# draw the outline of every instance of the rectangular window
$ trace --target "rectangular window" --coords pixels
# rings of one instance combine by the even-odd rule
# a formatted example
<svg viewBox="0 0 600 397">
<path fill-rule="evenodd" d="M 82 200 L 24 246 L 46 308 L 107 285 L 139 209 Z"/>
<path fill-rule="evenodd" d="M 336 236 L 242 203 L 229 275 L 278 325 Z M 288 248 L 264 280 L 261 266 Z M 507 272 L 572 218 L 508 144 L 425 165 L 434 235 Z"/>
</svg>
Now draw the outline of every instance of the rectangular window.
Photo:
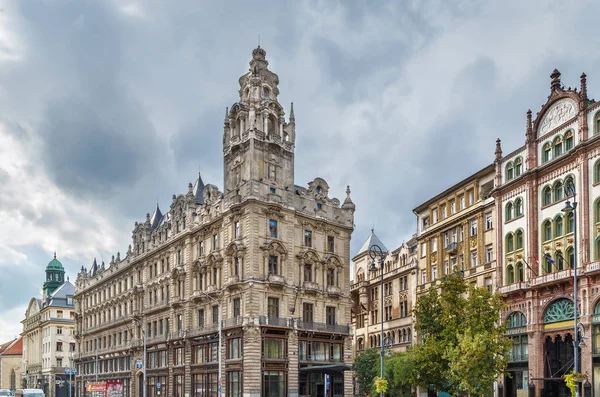
<svg viewBox="0 0 600 397">
<path fill-rule="evenodd" d="M 237 239 L 240 237 L 240 222 L 238 221 L 237 220 L 234 224 L 234 238 Z"/>
<path fill-rule="evenodd" d="M 56 363 L 57 361 L 57 367 L 62 367 L 62 358 L 57 358 Z"/>
<path fill-rule="evenodd" d="M 327 242 L 328 252 L 333 253 L 335 252 L 335 238 L 332 236 L 328 236 L 327 238 Z"/>
<path fill-rule="evenodd" d="M 493 228 L 492 215 L 491 213 L 488 213 L 484 216 L 486 216 L 486 230 L 491 230 Z"/>
<path fill-rule="evenodd" d="M 178 316 L 177 314 L 177 328 L 178 332 L 181 332 L 183 329 L 183 317 L 180 313 Z"/>
<path fill-rule="evenodd" d="M 437 278 L 437 265 L 433 266 L 432 267 L 432 280 L 436 280 Z"/>
<path fill-rule="evenodd" d="M 175 349 L 174 350 L 174 365 L 178 366 L 183 365 L 184 365 L 184 348 L 177 348 Z"/>
<path fill-rule="evenodd" d="M 214 324 L 218 324 L 219 320 L 219 306 L 217 305 L 213 305 L 212 308 L 212 323 Z"/>
<path fill-rule="evenodd" d="M 183 259 L 182 250 L 178 250 L 177 257 L 177 261 L 178 265 L 181 265 L 183 263 Z"/>
<path fill-rule="evenodd" d="M 281 370 L 272 370 L 268 371 L 264 370 L 263 373 L 263 396 L 269 396 L 282 397 L 286 396 L 285 371 Z"/>
<path fill-rule="evenodd" d="M 235 298 L 233 301 L 233 316 L 235 317 L 239 317 L 241 314 L 241 299 L 239 298 Z"/>
<path fill-rule="evenodd" d="M 436 208 L 435 207 L 432 211 L 432 222 L 435 223 L 438 221 L 438 209 Z"/>
<path fill-rule="evenodd" d="M 470 256 L 470 262 L 471 268 L 475 268 L 477 265 L 477 252 L 476 250 L 472 250 Z"/>
<path fill-rule="evenodd" d="M 304 272 L 304 281 L 307 282 L 312 282 L 312 265 L 310 264 L 305 264 L 303 268 Z"/>
<path fill-rule="evenodd" d="M 278 318 L 279 316 L 279 298 L 272 297 L 268 297 L 268 317 L 273 318 Z"/>
<path fill-rule="evenodd" d="M 197 313 L 197 319 L 198 319 L 197 323 L 200 328 L 204 327 L 205 321 L 204 317 L 205 317 L 204 309 L 199 309 Z"/>
<path fill-rule="evenodd" d="M 266 359 L 285 359 L 287 355 L 285 349 L 285 339 L 281 338 L 277 338 L 263 337 L 263 357 Z"/>
<path fill-rule="evenodd" d="M 271 220 L 273 219 L 269 220 L 269 237 L 273 238 L 277 238 L 278 236 L 278 222 L 275 220 Z"/>
<path fill-rule="evenodd" d="M 312 231 L 308 230 L 305 230 L 304 233 L 304 246 L 308 247 L 312 247 Z"/>
<path fill-rule="evenodd" d="M 232 338 L 227 341 L 227 359 L 241 359 L 241 350 L 242 352 L 241 346 L 242 342 L 241 338 Z"/>
<path fill-rule="evenodd" d="M 327 306 L 326 309 L 326 319 L 327 325 L 336 325 L 336 307 L 332 306 Z"/>
<path fill-rule="evenodd" d="M 203 241 L 199 241 L 198 244 L 198 257 L 201 257 L 203 254 L 204 256 L 204 243 Z M 164 274 L 164 262 L 163 260 L 162 266 L 163 270 L 162 271 Z"/>
<path fill-rule="evenodd" d="M 454 214 L 456 211 L 456 204 L 455 200 L 451 200 L 450 203 L 450 215 Z"/>
<path fill-rule="evenodd" d="M 474 190 L 472 189 L 471 188 L 468 192 L 468 204 L 469 206 L 473 205 L 475 201 L 474 196 Z"/>
<path fill-rule="evenodd" d="M 432 238 L 431 243 L 431 250 L 432 252 L 436 252 L 437 250 L 437 238 Z"/>
<path fill-rule="evenodd" d="M 333 269 L 327 269 L 326 278 L 327 282 L 327 286 L 335 286 L 335 270 Z"/>
<path fill-rule="evenodd" d="M 458 229 L 459 229 L 458 237 L 458 241 L 461 242 L 464 240 L 464 226 L 462 225 L 460 225 Z"/>
<path fill-rule="evenodd" d="M 445 219 L 447 216 L 447 209 L 446 205 L 442 205 L 441 208 L 441 214 L 442 219 Z"/>
<path fill-rule="evenodd" d="M 461 195 L 459 198 L 459 210 L 461 210 L 465 208 L 465 199 L 464 195 Z"/>
<path fill-rule="evenodd" d="M 217 250 L 218 248 L 218 234 L 214 234 L 213 237 L 213 244 L 212 248 L 213 250 Z"/>
<path fill-rule="evenodd" d="M 427 277 L 426 270 L 422 270 L 421 273 L 421 283 L 424 284 L 427 282 Z"/>
<path fill-rule="evenodd" d="M 477 234 L 477 220 L 471 220 L 470 223 L 470 236 L 476 236 Z"/>
<path fill-rule="evenodd" d="M 492 292 L 492 278 L 490 277 L 486 277 L 484 281 L 486 289 L 488 289 L 489 292 Z"/>
<path fill-rule="evenodd" d="M 57 327 L 57 335 L 62 335 L 62 327 Z"/>
<path fill-rule="evenodd" d="M 450 266 L 448 261 L 445 261 L 444 264 L 444 274 L 447 275 L 450 273 Z"/>
<path fill-rule="evenodd" d="M 492 261 L 493 259 L 493 251 L 492 246 L 491 244 L 486 246 L 486 262 L 488 263 Z"/>
<path fill-rule="evenodd" d="M 303 303 L 303 321 L 306 322 L 313 322 L 313 304 L 309 303 Z"/>
<path fill-rule="evenodd" d="M 241 371 L 227 371 L 227 397 L 242 397 L 242 378 Z"/>
<path fill-rule="evenodd" d="M 234 257 L 234 274 L 235 276 L 239 276 L 240 272 L 240 258 L 236 257 Z"/>
<path fill-rule="evenodd" d="M 276 256 L 271 255 L 268 259 L 268 274 L 278 275 L 278 257 Z"/>
<path fill-rule="evenodd" d="M 421 245 L 421 257 L 425 257 L 427 252 L 427 245 L 424 241 Z"/>
</svg>

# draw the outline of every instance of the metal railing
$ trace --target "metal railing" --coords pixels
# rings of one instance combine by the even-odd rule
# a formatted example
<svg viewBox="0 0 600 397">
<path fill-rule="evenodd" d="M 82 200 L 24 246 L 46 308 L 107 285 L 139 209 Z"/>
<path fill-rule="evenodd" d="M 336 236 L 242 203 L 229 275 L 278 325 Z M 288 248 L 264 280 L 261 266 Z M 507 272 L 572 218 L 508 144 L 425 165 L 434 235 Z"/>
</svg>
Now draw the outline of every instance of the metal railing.
<svg viewBox="0 0 600 397">
<path fill-rule="evenodd" d="M 315 331 L 332 332 L 334 333 L 349 334 L 351 328 L 347 325 L 330 324 L 317 322 L 307 322 L 299 319 L 296 323 L 298 329 Z"/>
</svg>

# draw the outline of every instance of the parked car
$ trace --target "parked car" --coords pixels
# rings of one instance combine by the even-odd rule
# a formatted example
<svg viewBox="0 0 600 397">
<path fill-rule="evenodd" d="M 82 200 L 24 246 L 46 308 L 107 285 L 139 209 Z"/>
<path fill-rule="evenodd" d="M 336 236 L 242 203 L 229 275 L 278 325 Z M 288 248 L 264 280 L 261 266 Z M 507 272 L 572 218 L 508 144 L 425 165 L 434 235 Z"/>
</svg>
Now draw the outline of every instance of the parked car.
<svg viewBox="0 0 600 397">
<path fill-rule="evenodd" d="M 41 389 L 18 389 L 15 394 L 15 397 L 45 397 L 45 392 Z"/>
<path fill-rule="evenodd" d="M 12 391 L 7 389 L 0 389 L 0 397 L 8 396 L 12 397 L 13 395 Z"/>
</svg>

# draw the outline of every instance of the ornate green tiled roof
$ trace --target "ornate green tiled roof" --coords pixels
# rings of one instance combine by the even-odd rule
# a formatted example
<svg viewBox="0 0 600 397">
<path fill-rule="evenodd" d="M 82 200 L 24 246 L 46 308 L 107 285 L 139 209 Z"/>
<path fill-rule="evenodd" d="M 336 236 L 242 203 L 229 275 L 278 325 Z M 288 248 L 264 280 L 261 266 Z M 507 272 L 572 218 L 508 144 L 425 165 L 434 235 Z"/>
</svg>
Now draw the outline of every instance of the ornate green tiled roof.
<svg viewBox="0 0 600 397">
<path fill-rule="evenodd" d="M 46 268 L 47 272 L 49 270 L 64 271 L 64 268 L 60 261 L 59 262 L 56 258 L 56 253 L 54 253 L 54 258 L 48 264 Z"/>
</svg>

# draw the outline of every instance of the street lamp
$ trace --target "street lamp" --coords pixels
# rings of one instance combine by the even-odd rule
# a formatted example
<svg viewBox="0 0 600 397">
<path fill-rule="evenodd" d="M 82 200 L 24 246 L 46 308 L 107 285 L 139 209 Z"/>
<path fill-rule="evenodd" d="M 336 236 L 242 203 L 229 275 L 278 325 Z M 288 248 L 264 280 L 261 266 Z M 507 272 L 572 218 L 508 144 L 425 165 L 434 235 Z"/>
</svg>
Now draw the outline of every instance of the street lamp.
<svg viewBox="0 0 600 397">
<path fill-rule="evenodd" d="M 380 364 L 380 376 L 383 380 L 384 376 L 384 351 L 385 347 L 384 326 L 384 312 L 383 308 L 384 294 L 384 274 L 383 270 L 384 266 L 384 253 L 382 249 L 378 245 L 374 244 L 369 249 L 369 255 L 373 261 L 371 265 L 369 270 L 374 272 L 378 270 L 382 271 L 381 272 L 381 279 L 380 283 L 381 293 L 381 304 L 380 308 L 381 312 L 381 341 Z M 382 390 L 380 393 L 380 397 L 384 397 L 384 393 Z M 379 269 L 375 263 L 378 259 L 379 263 Z"/>
<path fill-rule="evenodd" d="M 567 214 L 573 213 L 574 241 L 573 253 L 574 255 L 573 271 L 574 289 L 573 295 L 574 299 L 574 339 L 573 343 L 574 347 L 574 372 L 578 373 L 579 364 L 578 355 L 579 344 L 578 329 L 578 308 L 577 287 L 578 283 L 577 266 L 577 207 L 575 186 L 572 179 L 567 179 L 564 186 L 564 193 L 567 198 L 573 196 L 572 203 L 568 200 L 566 201 L 565 206 L 561 211 Z M 579 384 L 576 390 L 576 395 L 579 396 Z"/>
</svg>

